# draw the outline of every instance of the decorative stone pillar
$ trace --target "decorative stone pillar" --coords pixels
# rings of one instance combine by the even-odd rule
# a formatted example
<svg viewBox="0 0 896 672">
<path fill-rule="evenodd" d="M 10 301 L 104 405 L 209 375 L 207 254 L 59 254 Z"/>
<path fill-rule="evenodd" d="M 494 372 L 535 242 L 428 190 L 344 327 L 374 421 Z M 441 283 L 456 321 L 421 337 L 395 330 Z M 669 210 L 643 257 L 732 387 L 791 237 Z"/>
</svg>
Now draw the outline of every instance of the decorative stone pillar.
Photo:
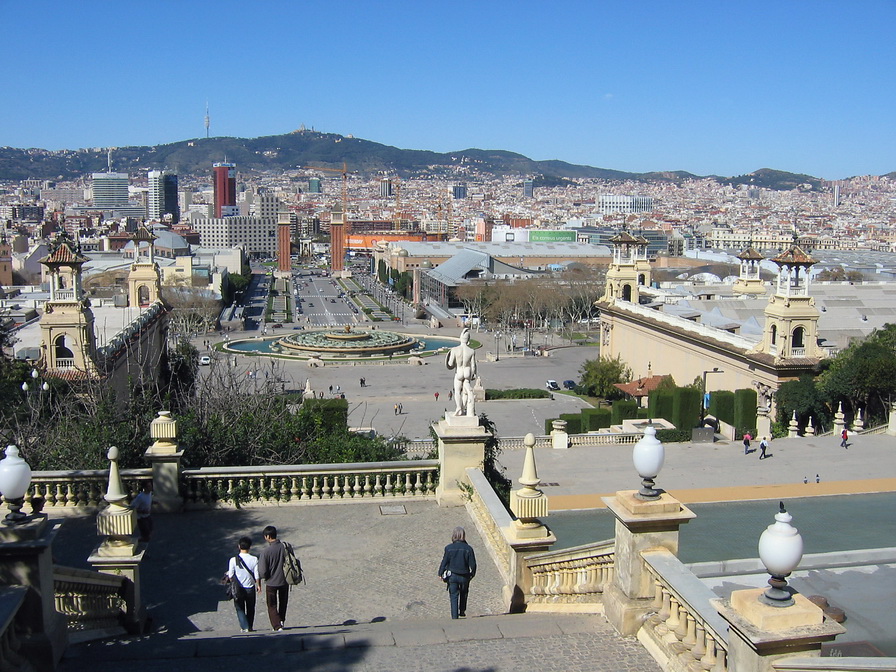
<svg viewBox="0 0 896 672">
<path fill-rule="evenodd" d="M 794 411 L 791 419 L 788 426 L 788 438 L 799 438 L 798 429 L 798 422 L 796 414 L 796 411 Z"/>
<path fill-rule="evenodd" d="M 145 622 L 145 610 L 142 604 L 140 585 L 140 567 L 145 551 L 138 548 L 134 534 L 136 526 L 136 512 L 128 505 L 122 484 L 118 464 L 118 448 L 113 446 L 107 451 L 110 462 L 109 481 L 104 500 L 110 505 L 97 515 L 97 532 L 106 539 L 92 552 L 88 561 L 98 572 L 127 577 L 125 598 L 127 605 L 126 626 L 130 632 L 141 633 Z"/>
<path fill-rule="evenodd" d="M 832 621 L 825 620 L 823 611 L 801 594 L 793 594 L 794 605 L 785 607 L 772 606 L 759 600 L 765 588 L 757 588 L 732 592 L 730 600 L 716 599 L 710 601 L 729 625 L 729 633 L 727 665 L 729 670 L 740 672 L 774 672 L 774 662 L 786 657 L 820 657 L 821 643 L 833 640 L 837 635 L 845 632 L 845 628 Z"/>
<path fill-rule="evenodd" d="M 542 524 L 540 518 L 548 516 L 548 498 L 538 487 L 540 483 L 535 462 L 534 454 L 535 436 L 529 432 L 525 437 L 526 453 L 522 475 L 518 482 L 524 487 L 511 492 L 510 509 L 517 518 L 514 522 L 514 536 L 519 539 L 531 539 L 548 537 L 550 533 L 546 527 Z"/>
<path fill-rule="evenodd" d="M 845 427 L 845 415 L 842 409 L 842 402 L 838 403 L 838 408 L 835 414 L 833 423 L 834 431 L 834 436 L 840 436 L 842 432 Z"/>
<path fill-rule="evenodd" d="M 181 461 L 184 451 L 178 450 L 177 437 L 177 421 L 171 417 L 170 411 L 159 411 L 158 416 L 150 423 L 150 435 L 155 441 L 144 454 L 145 459 L 151 463 L 153 472 L 153 492 L 154 504 L 157 509 L 164 512 L 177 512 L 183 508 L 183 499 L 180 493 L 180 473 Z"/>
<path fill-rule="evenodd" d="M 473 394 L 475 402 L 486 402 L 486 394 L 485 389 L 482 382 L 481 376 L 476 376 L 475 382 L 473 386 Z"/>
<path fill-rule="evenodd" d="M 641 556 L 643 551 L 665 548 L 677 556 L 679 543 L 679 527 L 695 517 L 694 513 L 669 494 L 662 491 L 657 499 L 650 501 L 639 498 L 637 490 L 618 491 L 615 496 L 602 498 L 605 504 L 616 517 L 615 530 L 615 569 L 612 581 L 604 593 L 603 601 L 607 619 L 623 636 L 635 635 L 641 626 L 644 615 L 653 608 L 654 588 L 652 579 Z"/>
<path fill-rule="evenodd" d="M 805 431 L 806 436 L 815 436 L 816 433 L 811 416 L 810 416 L 808 420 L 807 425 Z"/>
<path fill-rule="evenodd" d="M 558 419 L 552 421 L 552 432 L 551 430 L 552 446 L 553 449 L 568 449 L 569 445 L 569 436 L 567 432 L 567 421 Z"/>
<path fill-rule="evenodd" d="M 891 406 L 889 413 L 888 420 L 888 427 L 886 433 L 892 436 L 896 436 L 896 401 Z"/>
<path fill-rule="evenodd" d="M 463 506 L 465 502 L 464 493 L 460 486 L 465 480 L 465 470 L 470 467 L 482 467 L 485 454 L 485 442 L 491 436 L 484 427 L 480 426 L 478 416 L 455 416 L 451 410 L 443 419 L 433 425 L 438 441 L 438 452 L 440 464 L 439 484 L 436 489 L 436 496 L 439 506 Z"/>
<path fill-rule="evenodd" d="M 25 659 L 39 672 L 49 672 L 55 669 L 68 643 L 65 617 L 56 611 L 53 573 L 52 544 L 62 522 L 49 523 L 46 515 L 34 514 L 26 522 L 12 526 L 0 525 L 0 585 L 21 585 L 29 587 L 25 599 L 18 613 L 17 622 L 21 627 L 21 645 L 18 652 Z"/>
<path fill-rule="evenodd" d="M 859 432 L 865 429 L 865 423 L 863 418 L 861 409 L 857 409 L 856 415 L 854 419 L 853 428 L 853 432 Z"/>
</svg>

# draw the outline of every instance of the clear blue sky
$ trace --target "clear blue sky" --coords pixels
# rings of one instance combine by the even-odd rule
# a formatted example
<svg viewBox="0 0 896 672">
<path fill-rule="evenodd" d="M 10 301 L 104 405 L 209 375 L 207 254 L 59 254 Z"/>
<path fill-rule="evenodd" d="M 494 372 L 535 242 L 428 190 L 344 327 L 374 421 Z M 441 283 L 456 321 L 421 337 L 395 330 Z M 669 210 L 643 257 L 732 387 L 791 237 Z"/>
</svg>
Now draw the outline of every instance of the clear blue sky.
<svg viewBox="0 0 896 672">
<path fill-rule="evenodd" d="M 285 133 L 304 125 L 406 148 L 448 151 L 474 147 L 515 151 L 536 159 L 556 159 L 627 171 L 684 170 L 699 174 L 736 175 L 766 166 L 831 179 L 896 171 L 896 3 L 884 0 L 711 2 L 702 0 L 641 2 L 489 1 L 216 1 L 96 2 L 0 0 L 3 102 L 0 106 L 0 145 L 53 149 L 166 143 L 204 135 L 205 103 L 210 102 L 211 134 L 247 137 Z"/>
</svg>

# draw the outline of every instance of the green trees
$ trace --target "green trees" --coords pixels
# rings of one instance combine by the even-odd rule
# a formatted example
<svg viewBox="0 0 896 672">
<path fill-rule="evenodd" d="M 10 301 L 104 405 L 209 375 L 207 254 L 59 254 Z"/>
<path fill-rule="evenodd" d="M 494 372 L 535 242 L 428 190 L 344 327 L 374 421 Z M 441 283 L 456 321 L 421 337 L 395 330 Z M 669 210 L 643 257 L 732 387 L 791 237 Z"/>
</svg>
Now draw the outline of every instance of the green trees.
<svg viewBox="0 0 896 672">
<path fill-rule="evenodd" d="M 854 343 L 831 359 L 822 361 L 820 375 L 815 379 L 807 375 L 796 381 L 790 381 L 781 385 L 776 395 L 777 421 L 785 425 L 796 411 L 799 426 L 804 428 L 810 416 L 816 429 L 829 428 L 831 419 L 841 403 L 849 423 L 860 409 L 867 425 L 872 425 L 885 421 L 892 401 L 896 400 L 896 325 L 886 323 L 883 328 L 875 331 L 863 341 Z"/>
<path fill-rule="evenodd" d="M 586 395 L 611 399 L 617 399 L 622 397 L 623 393 L 614 387 L 614 383 L 623 383 L 630 382 L 632 377 L 631 369 L 619 357 L 613 358 L 602 356 L 600 358 L 586 361 L 580 370 L 580 385 Z"/>
</svg>

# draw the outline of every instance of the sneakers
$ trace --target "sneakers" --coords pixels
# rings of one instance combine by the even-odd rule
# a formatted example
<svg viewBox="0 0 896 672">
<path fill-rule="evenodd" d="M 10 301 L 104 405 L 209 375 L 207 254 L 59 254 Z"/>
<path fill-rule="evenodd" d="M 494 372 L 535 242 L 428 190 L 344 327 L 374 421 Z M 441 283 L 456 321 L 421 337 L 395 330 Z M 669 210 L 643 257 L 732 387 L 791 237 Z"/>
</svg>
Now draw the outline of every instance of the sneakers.
<svg viewBox="0 0 896 672">
<path fill-rule="evenodd" d="M 282 626 L 281 627 L 274 630 L 274 632 L 281 632 L 285 629 Z"/>
</svg>

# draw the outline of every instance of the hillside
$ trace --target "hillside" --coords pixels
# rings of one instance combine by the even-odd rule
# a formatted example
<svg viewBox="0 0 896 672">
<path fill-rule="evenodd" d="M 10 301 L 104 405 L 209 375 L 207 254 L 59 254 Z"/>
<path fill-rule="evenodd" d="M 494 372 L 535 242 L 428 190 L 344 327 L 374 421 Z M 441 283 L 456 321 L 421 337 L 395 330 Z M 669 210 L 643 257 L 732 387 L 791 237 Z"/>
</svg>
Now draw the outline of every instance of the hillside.
<svg viewBox="0 0 896 672">
<path fill-rule="evenodd" d="M 681 182 L 698 176 L 682 171 L 634 173 L 567 163 L 559 160 L 536 161 L 520 154 L 502 150 L 468 149 L 446 153 L 398 148 L 366 140 L 329 133 L 302 130 L 287 134 L 254 138 L 217 137 L 188 140 L 157 146 L 136 146 L 116 148 L 113 153 L 113 170 L 133 173 L 166 168 L 183 175 L 208 173 L 211 163 L 226 160 L 237 164 L 241 172 L 262 171 L 287 171 L 308 166 L 341 167 L 344 161 L 352 173 L 370 173 L 392 170 L 406 176 L 419 171 L 436 173 L 465 166 L 496 175 L 541 176 L 542 184 L 561 184 L 568 178 Z M 11 180 L 29 179 L 68 180 L 106 169 L 107 157 L 105 148 L 54 151 L 1 147 L 0 152 L 0 179 Z M 817 190 L 824 182 L 814 177 L 764 169 L 747 175 L 727 179 L 712 177 L 734 185 L 747 183 L 774 189 L 791 189 L 807 183 Z"/>
</svg>

